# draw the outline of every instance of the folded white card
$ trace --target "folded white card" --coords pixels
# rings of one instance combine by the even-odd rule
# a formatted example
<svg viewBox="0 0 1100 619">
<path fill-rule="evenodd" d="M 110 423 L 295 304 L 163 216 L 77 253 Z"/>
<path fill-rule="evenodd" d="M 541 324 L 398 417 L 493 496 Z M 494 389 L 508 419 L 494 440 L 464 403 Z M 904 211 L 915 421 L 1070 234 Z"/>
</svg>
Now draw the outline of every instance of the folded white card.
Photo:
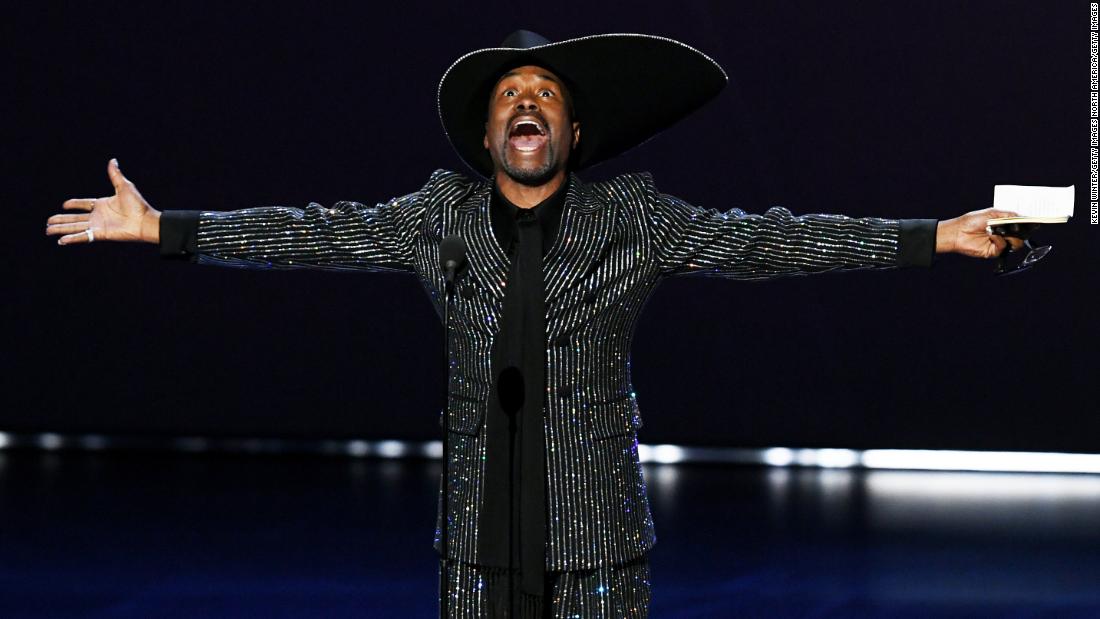
<svg viewBox="0 0 1100 619">
<path fill-rule="evenodd" d="M 993 208 L 1015 212 L 1021 217 L 1036 218 L 1067 218 L 1073 216 L 1074 186 L 1061 187 L 1007 185 L 995 185 L 994 192 Z"/>
</svg>

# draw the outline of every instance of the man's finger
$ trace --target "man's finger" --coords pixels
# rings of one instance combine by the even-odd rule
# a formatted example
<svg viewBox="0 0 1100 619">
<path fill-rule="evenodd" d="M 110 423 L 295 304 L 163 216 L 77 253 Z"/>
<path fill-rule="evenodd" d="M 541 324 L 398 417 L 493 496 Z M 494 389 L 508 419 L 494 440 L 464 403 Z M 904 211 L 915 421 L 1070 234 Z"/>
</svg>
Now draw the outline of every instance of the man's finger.
<svg viewBox="0 0 1100 619">
<path fill-rule="evenodd" d="M 128 182 L 121 172 L 116 158 L 112 158 L 108 164 L 108 175 L 116 191 L 117 192 L 121 192 Z"/>
<path fill-rule="evenodd" d="M 68 210 L 79 210 L 90 211 L 98 199 L 92 198 L 88 199 L 71 199 L 64 201 L 61 208 Z"/>
<path fill-rule="evenodd" d="M 90 220 L 91 215 L 87 214 L 57 214 L 47 218 L 47 224 L 71 223 L 74 222 L 86 222 Z"/>
<path fill-rule="evenodd" d="M 78 232 L 80 233 L 70 234 L 60 237 L 58 241 L 58 245 L 64 245 L 80 243 L 89 243 L 88 235 L 84 232 Z"/>
<path fill-rule="evenodd" d="M 53 224 L 47 227 L 46 235 L 49 235 L 80 233 L 90 227 L 87 222 L 77 222 L 75 223 L 71 223 Z"/>
<path fill-rule="evenodd" d="M 989 209 L 985 214 L 989 219 L 996 218 L 1019 217 L 1018 213 L 1010 211 L 1002 210 Z"/>
</svg>

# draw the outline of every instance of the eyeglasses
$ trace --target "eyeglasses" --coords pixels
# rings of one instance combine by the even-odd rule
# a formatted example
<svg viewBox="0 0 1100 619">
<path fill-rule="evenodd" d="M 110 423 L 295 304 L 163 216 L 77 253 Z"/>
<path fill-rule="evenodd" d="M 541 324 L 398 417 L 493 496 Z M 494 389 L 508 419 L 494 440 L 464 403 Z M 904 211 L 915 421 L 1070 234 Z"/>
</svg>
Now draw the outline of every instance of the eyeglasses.
<svg viewBox="0 0 1100 619">
<path fill-rule="evenodd" d="M 1010 245 L 998 255 L 995 271 L 995 275 L 1013 275 L 1025 271 L 1033 266 L 1047 255 L 1052 248 L 1051 244 L 1037 247 L 1031 245 L 1029 240 L 1025 240 L 1023 247 L 1018 250 L 1012 250 Z M 1021 260 L 1009 260 L 1008 254 L 1021 254 L 1026 248 L 1027 252 Z"/>
</svg>

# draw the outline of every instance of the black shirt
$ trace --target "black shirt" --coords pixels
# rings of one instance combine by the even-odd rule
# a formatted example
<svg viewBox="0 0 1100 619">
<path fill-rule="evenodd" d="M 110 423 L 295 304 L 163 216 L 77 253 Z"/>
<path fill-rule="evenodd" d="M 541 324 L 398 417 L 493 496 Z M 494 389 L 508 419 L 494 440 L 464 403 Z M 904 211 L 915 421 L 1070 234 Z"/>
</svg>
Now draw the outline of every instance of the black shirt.
<svg viewBox="0 0 1100 619">
<path fill-rule="evenodd" d="M 489 207 L 493 231 L 510 262 L 499 328 L 491 349 L 493 385 L 485 417 L 486 452 L 484 501 L 478 517 L 480 564 L 495 568 L 512 568 L 512 587 L 494 594 L 496 606 L 541 606 L 546 594 L 545 558 L 546 554 L 546 488 L 544 420 L 546 346 L 544 273 L 542 263 L 557 236 L 568 186 L 568 179 L 550 196 L 532 208 L 518 208 L 494 187 Z"/>
<path fill-rule="evenodd" d="M 514 205 L 502 195 L 494 183 L 494 189 L 490 207 L 493 231 L 500 245 L 508 256 L 512 256 L 514 239 L 516 234 L 516 217 L 524 210 Z M 545 257 L 552 247 L 558 233 L 568 186 L 567 178 L 556 192 L 531 209 L 536 214 L 541 226 L 543 243 L 542 253 Z"/>
</svg>

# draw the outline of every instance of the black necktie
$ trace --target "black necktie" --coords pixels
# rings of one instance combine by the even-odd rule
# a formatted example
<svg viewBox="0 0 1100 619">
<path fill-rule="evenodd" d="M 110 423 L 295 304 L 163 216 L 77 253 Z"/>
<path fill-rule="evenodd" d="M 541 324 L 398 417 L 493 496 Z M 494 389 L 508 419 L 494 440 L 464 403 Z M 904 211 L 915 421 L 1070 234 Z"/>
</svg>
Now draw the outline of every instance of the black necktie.
<svg viewBox="0 0 1100 619">
<path fill-rule="evenodd" d="M 480 563 L 491 566 L 508 567 L 509 545 L 512 549 L 512 566 L 520 570 L 520 591 L 529 596 L 540 596 L 544 593 L 546 516 L 545 483 L 545 444 L 543 412 L 545 391 L 545 292 L 542 269 L 542 236 L 540 224 L 533 209 L 519 209 L 517 217 L 518 232 L 503 303 L 500 330 L 494 342 L 491 361 L 495 387 L 489 399 L 487 416 L 485 493 L 479 532 Z M 513 457 L 509 458 L 510 423 L 516 424 Z M 512 538 L 509 544 L 509 514 L 512 522 Z M 509 492 L 508 478 L 513 480 L 513 492 Z M 513 417 L 506 412 L 518 409 Z"/>
</svg>

